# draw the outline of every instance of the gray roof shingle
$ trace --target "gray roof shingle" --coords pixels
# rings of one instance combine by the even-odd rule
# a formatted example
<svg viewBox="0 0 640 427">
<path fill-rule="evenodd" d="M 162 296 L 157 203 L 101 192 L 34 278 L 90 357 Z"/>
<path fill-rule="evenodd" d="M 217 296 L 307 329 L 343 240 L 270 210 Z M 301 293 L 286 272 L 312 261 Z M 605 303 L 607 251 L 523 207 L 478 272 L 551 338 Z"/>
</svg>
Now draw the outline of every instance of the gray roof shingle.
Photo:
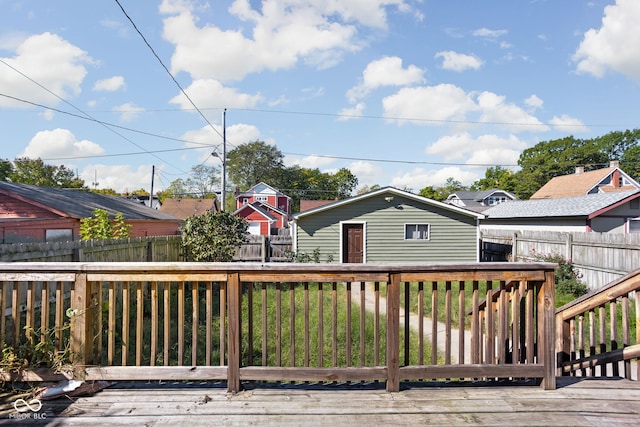
<svg viewBox="0 0 640 427">
<path fill-rule="evenodd" d="M 122 213 L 126 220 L 178 220 L 173 216 L 147 207 L 142 204 L 121 197 L 109 196 L 82 190 L 41 187 L 0 181 L 0 192 L 21 196 L 25 199 L 32 200 L 74 218 L 86 218 L 92 216 L 94 210 L 98 208 L 106 210 L 111 217 L 118 212 Z"/>
<path fill-rule="evenodd" d="M 507 201 L 482 212 L 488 219 L 503 218 L 559 217 L 578 216 L 587 216 L 602 209 L 606 208 L 631 196 L 636 194 L 640 197 L 640 190 L 632 190 L 623 192 L 607 193 L 600 193 L 581 196 L 550 199 L 541 199 L 522 201 Z"/>
</svg>

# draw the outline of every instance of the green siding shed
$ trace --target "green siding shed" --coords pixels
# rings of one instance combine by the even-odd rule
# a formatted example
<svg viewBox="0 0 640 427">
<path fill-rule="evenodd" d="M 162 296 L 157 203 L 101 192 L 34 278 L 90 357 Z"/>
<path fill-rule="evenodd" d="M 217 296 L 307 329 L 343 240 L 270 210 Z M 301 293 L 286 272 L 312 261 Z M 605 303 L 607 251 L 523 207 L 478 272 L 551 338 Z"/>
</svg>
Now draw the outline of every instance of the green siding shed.
<svg viewBox="0 0 640 427">
<path fill-rule="evenodd" d="M 432 200 L 390 187 L 380 189 L 293 215 L 294 251 L 299 254 L 310 254 L 319 252 L 321 262 L 357 262 L 372 263 L 395 262 L 479 262 L 479 219 L 484 218 L 482 214 Z"/>
</svg>

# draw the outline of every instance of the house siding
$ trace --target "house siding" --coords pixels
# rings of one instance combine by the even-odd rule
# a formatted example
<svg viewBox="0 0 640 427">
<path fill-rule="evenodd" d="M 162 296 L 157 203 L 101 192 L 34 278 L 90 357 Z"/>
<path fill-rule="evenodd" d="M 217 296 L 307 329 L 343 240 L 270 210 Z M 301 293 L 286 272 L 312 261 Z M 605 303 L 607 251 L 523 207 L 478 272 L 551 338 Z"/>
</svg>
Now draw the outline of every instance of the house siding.
<svg viewBox="0 0 640 427">
<path fill-rule="evenodd" d="M 341 223 L 365 223 L 365 262 L 452 262 L 477 261 L 478 253 L 478 239 L 476 218 L 434 206 L 430 206 L 411 199 L 395 196 L 391 204 L 381 195 L 338 207 L 297 219 L 297 252 L 310 254 L 316 249 L 320 250 L 321 261 L 325 262 L 330 255 L 334 262 L 340 262 Z M 407 223 L 430 224 L 430 239 L 426 241 L 416 241 L 404 240 L 404 228 Z"/>
</svg>

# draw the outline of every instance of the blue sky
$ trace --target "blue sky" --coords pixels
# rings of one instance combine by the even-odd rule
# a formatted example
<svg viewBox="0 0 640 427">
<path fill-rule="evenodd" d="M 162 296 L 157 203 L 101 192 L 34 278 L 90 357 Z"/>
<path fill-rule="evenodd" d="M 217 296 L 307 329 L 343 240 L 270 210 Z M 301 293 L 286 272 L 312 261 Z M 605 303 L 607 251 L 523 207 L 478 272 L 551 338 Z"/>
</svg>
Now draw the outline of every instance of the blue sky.
<svg viewBox="0 0 640 427">
<path fill-rule="evenodd" d="M 173 180 L 187 177 L 192 165 L 221 163 L 212 153 L 222 154 L 222 111 L 226 109 L 227 150 L 258 139 L 275 145 L 285 154 L 285 163 L 331 172 L 347 166 L 359 179 L 359 185 L 390 185 L 418 192 L 427 185 L 441 186 L 450 176 L 467 185 L 482 177 L 487 166 L 514 167 L 521 152 L 537 143 L 570 135 L 585 139 L 638 126 L 640 67 L 640 3 L 636 0 L 553 1 L 549 0 L 276 0 L 196 1 L 182 0 L 20 1 L 0 0 L 0 125 L 3 131 L 0 157 L 11 160 L 19 156 L 38 158 L 76 170 L 87 183 L 120 191 L 150 189 L 152 165 L 156 170 L 154 190 L 164 189 Z M 174 80 L 185 90 L 200 114 L 181 92 Z M 154 52 L 171 73 L 166 72 Z"/>
</svg>

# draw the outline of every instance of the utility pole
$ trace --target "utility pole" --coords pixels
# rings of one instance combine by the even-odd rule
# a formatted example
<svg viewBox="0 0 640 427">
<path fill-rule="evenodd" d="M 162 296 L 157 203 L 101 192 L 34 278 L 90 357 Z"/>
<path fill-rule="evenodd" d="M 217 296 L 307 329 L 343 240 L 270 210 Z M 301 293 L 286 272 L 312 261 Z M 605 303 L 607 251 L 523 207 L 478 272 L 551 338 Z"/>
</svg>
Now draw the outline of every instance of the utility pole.
<svg viewBox="0 0 640 427">
<path fill-rule="evenodd" d="M 149 202 L 149 207 L 152 208 L 153 208 L 153 201 L 154 185 L 155 165 L 152 165 L 152 169 L 151 186 Z"/>
<path fill-rule="evenodd" d="M 225 211 L 226 197 L 226 107 L 223 111 L 222 124 L 223 147 L 222 158 L 222 176 L 221 203 L 220 207 L 221 211 Z"/>
</svg>

